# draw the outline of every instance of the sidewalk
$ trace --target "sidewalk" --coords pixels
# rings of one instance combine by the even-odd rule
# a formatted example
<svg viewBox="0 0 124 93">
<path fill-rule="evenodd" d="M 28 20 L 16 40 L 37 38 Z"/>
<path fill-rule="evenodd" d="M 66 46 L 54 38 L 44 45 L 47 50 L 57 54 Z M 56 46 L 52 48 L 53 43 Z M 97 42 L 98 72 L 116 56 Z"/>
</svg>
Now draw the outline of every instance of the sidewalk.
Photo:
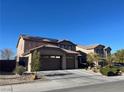
<svg viewBox="0 0 124 93">
<path fill-rule="evenodd" d="M 31 83 L 22 84 L 10 85 L 4 86 L 0 86 L 0 90 L 1 92 L 4 91 L 9 91 L 20 92 L 18 91 L 23 92 L 31 92 L 46 91 L 54 90 L 59 89 L 68 88 L 82 86 L 90 85 L 94 84 L 98 84 L 102 83 L 111 82 L 115 81 L 124 80 L 124 76 L 110 77 L 103 76 L 98 73 L 94 73 L 91 71 L 81 70 L 77 69 L 79 70 L 68 70 L 67 72 L 67 70 L 63 72 L 69 73 L 73 73 L 69 76 L 58 76 L 58 79 L 56 75 L 53 80 L 53 77 L 49 78 L 51 77 L 46 78 L 48 79 L 43 81 L 39 80 Z M 45 73 L 49 73 L 51 72 L 47 72 Z"/>
</svg>

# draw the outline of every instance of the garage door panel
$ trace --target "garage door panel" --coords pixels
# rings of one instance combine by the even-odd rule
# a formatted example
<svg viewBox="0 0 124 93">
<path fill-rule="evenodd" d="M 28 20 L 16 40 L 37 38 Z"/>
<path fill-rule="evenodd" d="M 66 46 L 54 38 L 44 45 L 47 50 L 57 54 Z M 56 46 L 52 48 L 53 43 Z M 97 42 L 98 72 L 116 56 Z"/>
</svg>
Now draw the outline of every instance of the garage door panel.
<svg viewBox="0 0 124 93">
<path fill-rule="evenodd" d="M 74 69 L 75 67 L 75 59 L 72 55 L 72 57 L 67 57 L 66 62 L 67 65 L 66 66 L 67 69 Z"/>
</svg>

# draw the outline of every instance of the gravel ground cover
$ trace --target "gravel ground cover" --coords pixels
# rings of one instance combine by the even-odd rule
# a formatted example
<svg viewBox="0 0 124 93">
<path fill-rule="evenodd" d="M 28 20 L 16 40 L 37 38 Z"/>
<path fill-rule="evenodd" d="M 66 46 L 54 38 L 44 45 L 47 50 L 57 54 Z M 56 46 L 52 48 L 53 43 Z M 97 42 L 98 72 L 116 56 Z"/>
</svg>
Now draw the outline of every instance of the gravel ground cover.
<svg viewBox="0 0 124 93">
<path fill-rule="evenodd" d="M 0 75 L 0 86 L 5 85 L 15 84 L 29 82 L 33 81 L 35 80 L 31 80 L 30 77 L 32 76 L 27 76 L 13 75 Z"/>
</svg>

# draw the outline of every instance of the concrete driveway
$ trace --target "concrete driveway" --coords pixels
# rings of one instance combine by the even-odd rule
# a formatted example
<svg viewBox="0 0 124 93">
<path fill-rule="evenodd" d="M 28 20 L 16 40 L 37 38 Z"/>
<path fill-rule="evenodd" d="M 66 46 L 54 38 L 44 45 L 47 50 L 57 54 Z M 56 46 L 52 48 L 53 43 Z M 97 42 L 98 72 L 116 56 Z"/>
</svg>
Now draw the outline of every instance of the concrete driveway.
<svg viewBox="0 0 124 93">
<path fill-rule="evenodd" d="M 81 79 L 82 82 L 83 80 L 86 81 L 96 81 L 94 82 L 101 81 L 108 81 L 119 80 L 123 80 L 123 78 L 124 76 L 109 77 L 101 75 L 101 73 L 95 73 L 91 70 L 78 69 L 75 69 L 71 70 L 62 70 L 48 71 L 44 71 L 38 72 L 38 75 L 41 76 L 46 76 L 44 77 L 48 80 L 54 80 L 69 79 L 74 79 L 78 78 L 76 79 Z"/>
<path fill-rule="evenodd" d="M 95 73 L 90 70 L 77 69 L 73 70 L 75 69 L 71 70 L 62 70 L 48 71 L 44 71 L 38 72 L 38 74 L 40 77 L 45 76 L 46 79 L 49 80 L 53 80 L 66 79 L 77 78 L 81 78 L 82 80 L 82 77 L 84 81 L 84 79 L 88 79 L 92 80 L 90 79 L 99 80 L 104 79 L 107 77 L 105 76 L 104 76 L 99 73 Z"/>
<path fill-rule="evenodd" d="M 19 92 L 17 91 L 26 92 L 33 92 L 46 91 L 50 91 L 58 89 L 70 88 L 89 85 L 95 84 L 99 84 L 108 82 L 112 82 L 117 81 L 124 80 L 124 76 L 110 77 L 103 76 L 99 73 L 95 73 L 89 70 L 88 71 L 80 69 L 75 69 L 77 70 L 63 70 L 59 71 L 61 70 L 55 71 L 44 71 L 38 72 L 39 76 L 42 75 L 40 76 L 44 75 L 46 79 L 46 80 L 42 81 L 44 80 L 38 80 L 34 82 L 30 83 L 21 84 L 11 85 L 4 86 L 0 86 L 0 91 L 12 91 Z"/>
</svg>

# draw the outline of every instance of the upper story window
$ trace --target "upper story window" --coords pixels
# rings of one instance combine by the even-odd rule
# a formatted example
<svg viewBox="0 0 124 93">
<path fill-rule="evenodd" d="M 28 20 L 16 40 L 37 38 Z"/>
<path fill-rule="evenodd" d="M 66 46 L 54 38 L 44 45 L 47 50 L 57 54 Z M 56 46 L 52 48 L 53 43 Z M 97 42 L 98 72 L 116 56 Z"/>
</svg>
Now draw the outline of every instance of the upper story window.
<svg viewBox="0 0 124 93">
<path fill-rule="evenodd" d="M 107 54 L 111 54 L 111 51 L 110 50 L 106 50 Z"/>
<path fill-rule="evenodd" d="M 72 46 L 71 45 L 67 47 L 69 48 L 67 49 L 72 50 Z"/>
<path fill-rule="evenodd" d="M 61 48 L 65 48 L 65 46 L 64 45 L 60 45 Z"/>
<path fill-rule="evenodd" d="M 64 45 L 62 44 L 58 46 L 61 48 L 63 48 L 68 50 L 72 50 L 72 45 Z"/>
<path fill-rule="evenodd" d="M 67 45 L 65 45 L 64 48 L 67 49 L 70 47 Z"/>
<path fill-rule="evenodd" d="M 101 54 L 105 53 L 104 52 L 103 49 L 96 49 L 96 53 Z"/>
<path fill-rule="evenodd" d="M 94 51 L 97 53 L 99 53 L 99 50 L 97 49 Z"/>
</svg>

